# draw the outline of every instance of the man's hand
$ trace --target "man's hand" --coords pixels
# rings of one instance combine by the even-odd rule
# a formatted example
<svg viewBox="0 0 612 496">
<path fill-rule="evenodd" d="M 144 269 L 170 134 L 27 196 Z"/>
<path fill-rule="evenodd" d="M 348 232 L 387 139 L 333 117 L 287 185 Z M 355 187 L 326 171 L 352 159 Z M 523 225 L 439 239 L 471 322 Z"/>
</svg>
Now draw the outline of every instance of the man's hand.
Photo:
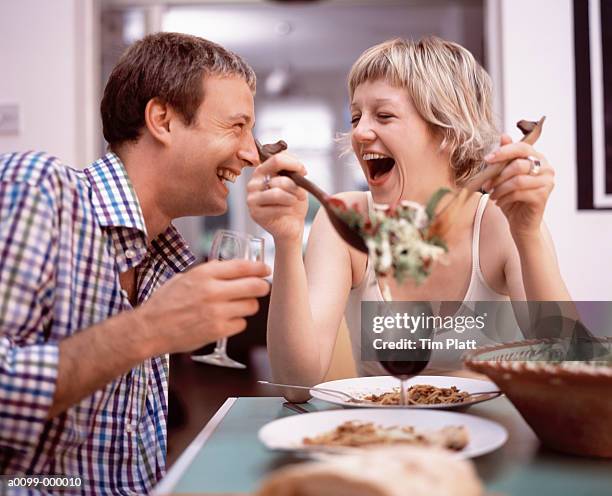
<svg viewBox="0 0 612 496">
<path fill-rule="evenodd" d="M 150 347 L 151 355 L 190 351 L 221 338 L 233 335 L 245 329 L 246 323 L 245 317 L 255 314 L 259 307 L 257 298 L 264 296 L 269 292 L 270 285 L 262 278 L 270 274 L 269 268 L 263 263 L 244 260 L 230 260 L 228 261 L 214 261 L 201 264 L 184 273 L 177 275 L 156 291 L 148 301 L 136 310 L 143 325 L 143 329 Z"/>
<path fill-rule="evenodd" d="M 52 418 L 144 360 L 151 357 L 167 353 L 190 351 L 225 336 L 229 336 L 244 330 L 246 324 L 245 317 L 258 311 L 257 297 L 265 296 L 269 290 L 269 284 L 261 278 L 269 274 L 269 268 L 262 263 L 243 260 L 203 263 L 185 273 L 177 275 L 156 291 L 148 301 L 133 311 L 123 312 L 59 342 L 60 357 L 57 383 L 53 403 L 47 418 Z"/>
</svg>

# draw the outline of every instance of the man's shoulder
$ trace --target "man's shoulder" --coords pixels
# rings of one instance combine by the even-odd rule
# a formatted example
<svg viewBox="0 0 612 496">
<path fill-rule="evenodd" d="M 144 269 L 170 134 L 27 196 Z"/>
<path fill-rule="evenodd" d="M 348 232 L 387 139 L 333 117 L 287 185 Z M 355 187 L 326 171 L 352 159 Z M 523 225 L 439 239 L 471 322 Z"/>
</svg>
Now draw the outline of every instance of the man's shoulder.
<svg viewBox="0 0 612 496">
<path fill-rule="evenodd" d="M 26 184 L 45 193 L 53 196 L 62 189 L 76 189 L 81 182 L 78 172 L 66 165 L 56 157 L 44 152 L 29 151 L 25 152 L 6 153 L 0 155 L 0 182 L 15 184 Z"/>
<path fill-rule="evenodd" d="M 16 182 L 26 183 L 32 186 L 39 186 L 51 180 L 58 180 L 64 183 L 74 183 L 78 182 L 78 172 L 64 164 L 60 159 L 45 152 L 26 151 L 26 152 L 5 153 L 0 155 L 0 181 L 7 182 Z"/>
</svg>

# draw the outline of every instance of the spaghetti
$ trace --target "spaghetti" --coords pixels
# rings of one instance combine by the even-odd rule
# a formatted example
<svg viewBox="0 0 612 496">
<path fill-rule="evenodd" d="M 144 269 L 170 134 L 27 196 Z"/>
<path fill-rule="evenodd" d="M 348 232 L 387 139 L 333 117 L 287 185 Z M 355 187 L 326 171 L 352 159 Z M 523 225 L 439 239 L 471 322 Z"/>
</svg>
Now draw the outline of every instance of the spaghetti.
<svg viewBox="0 0 612 496">
<path fill-rule="evenodd" d="M 424 446 L 433 446 L 458 451 L 463 449 L 469 442 L 468 430 L 463 426 L 448 426 L 438 430 L 424 431 L 418 431 L 412 426 L 396 426 L 386 427 L 378 426 L 371 422 L 347 421 L 337 427 L 333 430 L 313 437 L 305 437 L 302 442 L 306 446 L 330 446 L 353 447 L 366 447 L 370 446 L 406 444 Z"/>
<path fill-rule="evenodd" d="M 460 390 L 454 386 L 447 388 L 421 384 L 412 386 L 406 392 L 407 404 L 412 405 L 428 405 L 447 404 L 464 403 L 468 398 L 470 393 Z M 373 394 L 366 396 L 363 399 L 379 405 L 400 405 L 400 391 L 393 391 L 384 393 L 379 395 Z"/>
</svg>

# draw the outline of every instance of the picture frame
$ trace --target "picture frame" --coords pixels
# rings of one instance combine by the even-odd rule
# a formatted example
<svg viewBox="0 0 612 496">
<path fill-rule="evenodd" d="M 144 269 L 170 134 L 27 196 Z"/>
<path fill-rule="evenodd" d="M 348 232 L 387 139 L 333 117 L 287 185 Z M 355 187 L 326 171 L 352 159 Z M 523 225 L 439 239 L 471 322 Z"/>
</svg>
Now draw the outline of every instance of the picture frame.
<svg viewBox="0 0 612 496">
<path fill-rule="evenodd" d="M 573 0 L 574 18 L 575 82 L 576 104 L 576 152 L 577 174 L 577 202 L 578 210 L 612 210 L 612 29 L 612 0 Z"/>
</svg>

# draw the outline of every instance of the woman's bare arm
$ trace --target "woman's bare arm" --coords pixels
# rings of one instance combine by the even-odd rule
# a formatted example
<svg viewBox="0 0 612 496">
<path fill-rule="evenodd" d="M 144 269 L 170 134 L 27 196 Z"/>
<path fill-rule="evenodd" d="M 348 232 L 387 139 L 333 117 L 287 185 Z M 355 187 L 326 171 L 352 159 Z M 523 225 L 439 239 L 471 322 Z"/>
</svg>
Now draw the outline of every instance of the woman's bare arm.
<svg viewBox="0 0 612 496">
<path fill-rule="evenodd" d="M 328 370 L 338 329 L 341 321 L 352 280 L 350 255 L 347 247 L 334 231 L 325 212 L 322 208 L 318 213 L 311 229 L 305 259 L 302 260 L 301 246 L 295 243 L 276 243 L 275 264 L 268 323 L 268 348 L 274 380 L 283 383 L 305 385 L 314 385 L 321 381 Z M 292 390 L 286 390 L 285 395 L 290 401 L 306 401 L 310 395 Z"/>
</svg>

